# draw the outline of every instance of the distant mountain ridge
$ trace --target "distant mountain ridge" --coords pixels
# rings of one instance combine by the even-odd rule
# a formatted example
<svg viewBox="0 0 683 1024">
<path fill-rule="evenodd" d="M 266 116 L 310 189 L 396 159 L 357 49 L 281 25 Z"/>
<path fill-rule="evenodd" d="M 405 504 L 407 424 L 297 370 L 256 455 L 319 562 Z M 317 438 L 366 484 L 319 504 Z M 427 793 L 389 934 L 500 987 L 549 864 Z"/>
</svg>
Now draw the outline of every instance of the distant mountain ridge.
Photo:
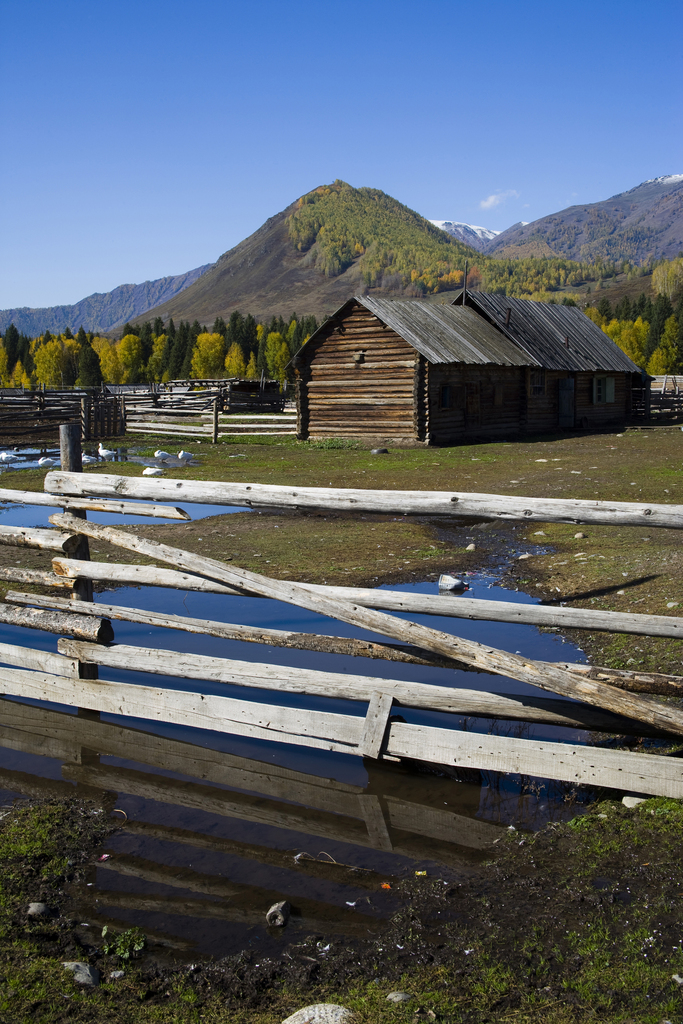
<svg viewBox="0 0 683 1024">
<path fill-rule="evenodd" d="M 431 220 L 432 224 L 478 251 L 484 252 L 488 243 L 496 238 L 501 232 L 461 222 L 456 222 L 448 220 Z"/>
<path fill-rule="evenodd" d="M 579 261 L 628 261 L 639 265 L 658 258 L 672 259 L 683 250 L 683 174 L 673 174 L 650 179 L 633 188 L 597 203 L 573 206 L 526 224 L 515 224 L 486 243 L 484 250 L 490 256 L 501 258 L 521 258 L 529 256 L 557 256 Z"/>
<path fill-rule="evenodd" d="M 47 331 L 60 334 L 67 326 L 74 332 L 82 325 L 88 332 L 107 332 L 143 315 L 156 306 L 173 298 L 196 281 L 214 265 L 210 263 L 180 275 L 169 276 L 139 284 L 124 284 L 106 293 L 95 293 L 74 304 L 42 308 L 22 307 L 0 311 L 0 333 L 4 333 L 11 322 L 22 333 L 34 337 Z"/>
</svg>

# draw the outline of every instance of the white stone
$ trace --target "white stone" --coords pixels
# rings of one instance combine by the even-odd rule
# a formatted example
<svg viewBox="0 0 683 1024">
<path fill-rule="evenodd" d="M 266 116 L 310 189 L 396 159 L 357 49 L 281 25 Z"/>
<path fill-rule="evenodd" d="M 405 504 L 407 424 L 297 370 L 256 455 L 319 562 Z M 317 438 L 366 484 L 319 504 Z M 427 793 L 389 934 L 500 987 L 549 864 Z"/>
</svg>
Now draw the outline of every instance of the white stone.
<svg viewBox="0 0 683 1024">
<path fill-rule="evenodd" d="M 413 998 L 411 994 L 404 992 L 398 991 L 389 993 L 386 997 L 387 1001 L 390 1001 L 397 1004 L 407 1002 Z"/>
<path fill-rule="evenodd" d="M 588 536 L 583 532 L 579 532 L 574 535 L 575 540 L 576 539 L 584 539 Z"/>
<path fill-rule="evenodd" d="M 40 902 L 33 902 L 29 904 L 27 912 L 28 916 L 51 916 L 51 909 L 47 904 Z"/>
<path fill-rule="evenodd" d="M 64 968 L 72 972 L 75 982 L 80 985 L 89 986 L 95 986 L 99 985 L 100 973 L 98 969 L 94 968 L 83 962 L 63 962 Z"/>
<path fill-rule="evenodd" d="M 624 796 L 622 799 L 622 804 L 628 808 L 633 808 L 644 802 L 647 798 L 646 797 Z"/>
<path fill-rule="evenodd" d="M 470 544 L 466 546 L 465 550 L 470 551 L 472 551 L 476 550 L 476 546 L 474 543 L 470 543 Z"/>
<path fill-rule="evenodd" d="M 351 1011 L 341 1005 L 330 1003 L 319 1003 L 310 1005 L 299 1010 L 284 1020 L 281 1024 L 350 1024 L 356 1018 Z"/>
</svg>

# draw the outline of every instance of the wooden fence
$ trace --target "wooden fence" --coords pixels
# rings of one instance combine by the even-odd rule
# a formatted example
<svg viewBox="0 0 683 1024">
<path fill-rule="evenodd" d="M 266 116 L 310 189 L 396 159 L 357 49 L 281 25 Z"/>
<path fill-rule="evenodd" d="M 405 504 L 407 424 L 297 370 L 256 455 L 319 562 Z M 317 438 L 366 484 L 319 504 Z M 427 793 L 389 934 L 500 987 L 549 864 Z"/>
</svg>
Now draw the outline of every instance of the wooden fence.
<svg viewBox="0 0 683 1024">
<path fill-rule="evenodd" d="M 48 596 L 10 591 L 0 609 L 0 621 L 60 633 L 57 655 L 5 644 L 0 655 L 4 693 L 43 701 L 377 759 L 386 758 L 515 773 L 683 798 L 683 763 L 680 759 L 595 746 L 467 732 L 453 728 L 453 715 L 559 725 L 620 735 L 682 737 L 683 713 L 678 706 L 653 699 L 652 694 L 682 695 L 683 678 L 534 660 L 433 629 L 378 609 L 512 621 L 650 635 L 683 636 L 683 619 L 453 598 L 314 586 L 274 579 L 84 519 L 90 507 L 121 513 L 126 495 L 157 502 L 169 499 L 243 505 L 245 490 L 254 504 L 403 512 L 457 517 L 474 514 L 528 520 L 615 523 L 683 528 L 683 507 L 426 492 L 367 492 L 192 481 L 169 481 L 57 472 L 47 474 L 42 501 L 66 509 L 50 518 L 54 531 L 4 530 L 0 542 L 29 545 L 56 551 L 51 573 L 7 567 L 1 574 L 5 580 L 47 584 Z M 304 669 L 112 643 L 113 624 L 118 620 L 296 649 L 335 653 L 483 672 L 519 680 L 538 688 L 533 697 L 318 670 Z M 87 602 L 94 580 L 175 587 L 280 600 L 350 624 L 377 636 L 371 641 L 251 627 Z M 89 561 L 89 538 L 153 559 L 162 566 L 141 566 Z M 358 714 L 285 707 L 277 700 L 280 693 L 356 701 Z M 197 692 L 192 680 L 250 688 L 250 699 Z M 443 724 L 415 725 L 391 713 L 398 707 L 437 711 Z M 140 674 L 140 683 L 119 683 L 96 678 L 100 669 L 126 669 Z M 181 690 L 152 682 L 155 674 L 191 681 Z M 161 509 L 148 504 L 144 514 L 158 518 Z M 0 498 L 19 501 L 17 492 L 0 492 Z M 181 517 L 179 509 L 164 509 L 163 515 Z M 77 601 L 63 596 L 73 587 Z"/>
<path fill-rule="evenodd" d="M 125 410 L 123 401 L 120 397 L 103 393 L 99 390 L 71 389 L 65 390 L 43 389 L 32 391 L 20 389 L 1 389 L 0 394 L 0 429 L 5 437 L 56 433 L 60 424 L 68 421 L 81 423 L 83 440 L 113 437 L 125 433 Z"/>
<path fill-rule="evenodd" d="M 210 436 L 214 442 L 221 436 L 235 436 L 243 434 L 296 434 L 296 411 L 285 412 L 286 395 L 277 381 L 255 381 L 227 380 L 223 381 L 174 381 L 167 384 L 116 388 L 123 398 L 126 408 L 128 430 L 133 433 L 191 437 Z"/>
</svg>

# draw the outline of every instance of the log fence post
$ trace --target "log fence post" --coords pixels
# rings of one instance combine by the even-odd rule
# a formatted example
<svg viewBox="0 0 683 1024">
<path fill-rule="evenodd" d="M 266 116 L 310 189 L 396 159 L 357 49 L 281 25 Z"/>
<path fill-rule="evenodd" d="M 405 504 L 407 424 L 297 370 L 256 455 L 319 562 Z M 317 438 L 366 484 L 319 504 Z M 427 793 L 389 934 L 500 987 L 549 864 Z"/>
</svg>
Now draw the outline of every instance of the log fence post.
<svg viewBox="0 0 683 1024">
<path fill-rule="evenodd" d="M 218 412 L 219 398 L 214 398 L 212 405 L 212 443 L 216 444 L 218 440 Z"/>
<path fill-rule="evenodd" d="M 82 473 L 81 423 L 59 425 L 61 468 L 68 466 L 68 471 Z M 91 580 L 80 578 L 75 580 L 70 600 L 92 602 L 93 598 L 93 584 Z M 86 679 L 98 679 L 98 666 L 79 662 L 80 677 Z M 86 536 L 80 535 L 78 544 L 79 558 L 85 561 L 90 561 L 89 542 Z M 83 510 L 77 509 L 73 510 L 77 519 L 87 520 L 87 513 Z"/>
</svg>

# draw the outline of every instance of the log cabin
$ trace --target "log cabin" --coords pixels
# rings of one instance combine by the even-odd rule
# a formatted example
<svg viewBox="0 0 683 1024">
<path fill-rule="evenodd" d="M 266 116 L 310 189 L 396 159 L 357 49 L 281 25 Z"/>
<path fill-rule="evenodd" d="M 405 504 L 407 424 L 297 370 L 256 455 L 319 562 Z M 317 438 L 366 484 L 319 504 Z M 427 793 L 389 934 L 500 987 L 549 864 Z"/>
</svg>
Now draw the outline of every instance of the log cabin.
<svg viewBox="0 0 683 1024">
<path fill-rule="evenodd" d="M 491 439 L 579 428 L 590 429 L 621 423 L 631 414 L 631 386 L 641 385 L 641 371 L 580 309 L 469 291 L 458 296 L 453 303 L 440 305 L 419 300 L 390 300 L 366 296 L 351 298 L 323 323 L 294 358 L 297 404 L 297 434 L 298 438 L 361 437 L 439 444 Z"/>
</svg>

